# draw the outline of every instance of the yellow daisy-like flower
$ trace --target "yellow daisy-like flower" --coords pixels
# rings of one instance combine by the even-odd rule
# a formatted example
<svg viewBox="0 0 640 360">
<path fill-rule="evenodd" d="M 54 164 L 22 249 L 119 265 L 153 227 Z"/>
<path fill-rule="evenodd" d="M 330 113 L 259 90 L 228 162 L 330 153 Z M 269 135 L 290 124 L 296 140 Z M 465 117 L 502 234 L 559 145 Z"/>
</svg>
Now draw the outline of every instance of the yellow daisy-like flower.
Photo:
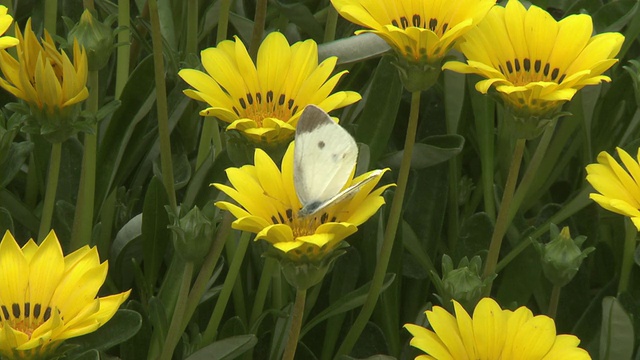
<svg viewBox="0 0 640 360">
<path fill-rule="evenodd" d="M 383 186 L 374 190 L 384 171 L 380 171 L 377 177 L 363 186 L 354 197 L 329 207 L 314 216 L 306 217 L 299 217 L 298 212 L 302 207 L 295 190 L 293 173 L 294 151 L 294 141 L 289 146 L 282 161 L 282 172 L 263 150 L 256 148 L 254 161 L 255 165 L 247 165 L 240 168 L 229 168 L 226 172 L 232 186 L 212 184 L 217 188 L 236 201 L 240 206 L 224 201 L 217 202 L 216 206 L 229 211 L 238 219 L 233 222 L 233 228 L 256 233 L 256 240 L 263 239 L 269 242 L 293 262 L 312 262 L 320 260 L 332 251 L 348 236 L 356 232 L 358 226 L 371 217 L 385 203 L 381 193 L 391 185 Z M 367 173 L 355 178 L 351 177 L 346 183 L 345 188 L 358 182 L 372 173 Z"/>
<path fill-rule="evenodd" d="M 8 11 L 7 7 L 0 5 L 0 35 L 4 34 L 6 32 L 13 21 L 12 16 L 7 13 Z M 14 37 L 10 36 L 1 36 L 0 39 L 0 49 L 4 49 L 15 46 L 19 43 L 19 40 Z"/>
<path fill-rule="evenodd" d="M 413 336 L 410 344 L 428 354 L 415 357 L 419 360 L 472 360 L 476 359 L 491 360 L 573 360 L 592 359 L 586 351 L 578 347 L 580 340 L 572 335 L 557 335 L 553 319 L 543 315 L 534 316 L 530 310 L 523 306 L 514 311 L 504 310 L 491 298 L 484 298 L 476 305 L 472 318 L 461 305 L 454 300 L 455 316 L 438 306 L 425 312 L 433 331 L 414 324 L 406 324 L 405 327 Z"/>
<path fill-rule="evenodd" d="M 531 117 L 545 117 L 553 114 L 580 89 L 585 86 L 598 84 L 603 81 L 611 81 L 603 73 L 619 60 L 615 58 L 625 38 L 620 33 L 603 33 L 592 37 L 593 26 L 591 17 L 585 14 L 571 15 L 558 22 L 547 12 L 536 6 L 530 6 L 528 10 L 517 0 L 510 0 L 505 7 L 495 6 L 478 26 L 467 33 L 459 46 L 467 59 L 467 64 L 459 62 L 447 62 L 442 68 L 462 73 L 475 73 L 487 79 L 476 83 L 476 90 L 486 94 L 493 85 L 504 102 L 511 107 L 516 115 Z"/>
<path fill-rule="evenodd" d="M 236 37 L 234 42 L 229 40 L 223 41 L 216 47 L 206 49 L 201 52 L 201 60 L 206 73 L 193 69 L 183 69 L 178 73 L 193 89 L 183 91 L 190 98 L 207 103 L 210 106 L 199 113 L 203 116 L 215 116 L 231 125 L 226 128 L 238 130 L 254 143 L 261 144 L 275 144 L 287 142 L 293 138 L 297 121 L 306 105 L 315 104 L 327 112 L 352 104 L 362 98 L 357 92 L 342 91 L 331 94 L 337 83 L 346 70 L 330 77 L 337 61 L 337 57 L 331 57 L 318 64 L 317 44 L 312 40 L 294 43 L 291 47 L 284 36 L 278 32 L 273 32 L 267 36 L 259 48 L 256 66 L 252 61 L 242 41 Z"/>
<path fill-rule="evenodd" d="M 96 296 L 107 275 L 108 265 L 106 261 L 101 264 L 96 248 L 83 247 L 65 257 L 55 233 L 52 230 L 39 247 L 32 239 L 20 248 L 11 233 L 7 231 L 0 243 L 0 357 L 33 359 L 42 358 L 52 355 L 63 340 L 93 332 L 108 321 L 127 298 L 130 291 L 110 296 L 98 298 Z"/>
<path fill-rule="evenodd" d="M 25 27 L 24 36 L 16 25 L 16 33 L 19 43 L 17 47 L 18 59 L 14 59 L 7 51 L 0 51 L 0 69 L 4 77 L 0 77 L 0 86 L 15 96 L 25 101 L 50 116 L 84 100 L 88 97 L 88 90 L 86 86 L 88 71 L 87 58 L 84 50 L 74 41 L 73 52 L 73 60 L 72 62 L 64 51 L 58 51 L 51 36 L 45 29 L 43 42 L 39 42 L 31 27 L 31 19 L 29 19 Z"/>
<path fill-rule="evenodd" d="M 483 19 L 491 7 L 495 4 L 495 0 L 434 0 L 424 1 L 402 0 L 393 1 L 381 0 L 331 0 L 332 4 L 340 14 L 348 20 L 372 30 L 360 30 L 355 33 L 371 32 L 376 34 L 382 38 L 409 62 L 438 64 L 454 45 L 457 39 Z"/>
<path fill-rule="evenodd" d="M 587 175 L 586 179 L 598 193 L 591 193 L 589 197 L 605 209 L 629 217 L 640 232 L 640 149 L 638 149 L 637 160 L 632 157 L 621 148 L 616 148 L 617 152 L 625 167 L 624 169 L 609 153 L 603 151 L 597 157 L 597 163 L 590 164 L 586 167 Z"/>
</svg>

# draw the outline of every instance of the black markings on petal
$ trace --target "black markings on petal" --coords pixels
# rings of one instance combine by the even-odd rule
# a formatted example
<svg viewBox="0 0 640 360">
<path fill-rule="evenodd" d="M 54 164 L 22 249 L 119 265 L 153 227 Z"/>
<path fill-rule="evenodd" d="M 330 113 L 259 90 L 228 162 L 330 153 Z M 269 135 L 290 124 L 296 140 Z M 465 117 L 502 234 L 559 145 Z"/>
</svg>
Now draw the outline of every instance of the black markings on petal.
<svg viewBox="0 0 640 360">
<path fill-rule="evenodd" d="M 403 29 L 405 29 L 409 26 L 409 22 L 407 18 L 403 16 L 400 19 L 401 24 Z"/>
<path fill-rule="evenodd" d="M 328 219 L 328 215 L 327 213 L 323 213 L 320 220 L 322 224 L 326 223 Z"/>
<path fill-rule="evenodd" d="M 515 66 L 516 73 L 517 72 L 519 72 L 521 67 L 520 68 L 520 64 L 519 59 L 516 58 L 514 62 Z"/>
<path fill-rule="evenodd" d="M 398 27 L 399 27 L 399 25 L 397 21 L 397 19 L 396 21 L 395 19 L 391 21 L 393 26 Z"/>
<path fill-rule="evenodd" d="M 245 101 L 244 98 L 240 98 L 239 100 L 240 104 L 243 109 L 247 109 L 247 106 Z"/>
<path fill-rule="evenodd" d="M 278 213 L 279 219 L 280 217 L 280 222 L 284 224 L 285 222 L 285 220 L 280 213 Z"/>
<path fill-rule="evenodd" d="M 262 97 L 260 92 L 256 93 L 256 100 L 258 104 L 261 104 L 262 102 Z"/>
<path fill-rule="evenodd" d="M 273 102 L 274 96 L 273 92 L 270 89 L 267 93 L 266 98 L 267 103 L 269 103 Z"/>
<path fill-rule="evenodd" d="M 35 304 L 34 309 L 34 318 L 39 318 L 41 311 L 41 304 Z"/>
<path fill-rule="evenodd" d="M 562 83 L 565 78 L 566 74 L 563 74 L 558 81 L 558 83 Z"/>
<path fill-rule="evenodd" d="M 551 77 L 553 81 L 554 80 L 558 77 L 559 73 L 559 69 L 558 68 L 554 68 L 556 69 L 553 69 Z"/>
<path fill-rule="evenodd" d="M 541 66 L 541 62 L 540 60 L 536 60 L 534 64 L 534 68 L 535 72 L 540 72 Z"/>
<path fill-rule="evenodd" d="M 25 318 L 31 317 L 30 316 L 30 302 L 26 302 L 24 305 L 24 314 Z"/>
<path fill-rule="evenodd" d="M 323 149 L 325 146 L 325 142 L 323 141 L 319 141 L 317 145 L 319 149 Z"/>
<path fill-rule="evenodd" d="M 506 63 L 508 72 L 511 73 L 513 73 L 513 64 L 512 66 L 511 61 L 507 61 Z"/>
<path fill-rule="evenodd" d="M 283 104 L 284 106 L 285 100 L 285 95 L 283 94 L 282 93 L 279 97 L 278 101 L 278 105 L 282 106 Z"/>
<path fill-rule="evenodd" d="M 289 110 L 291 110 L 294 104 L 294 100 L 292 99 L 289 100 L 287 105 L 288 105 Z"/>
<path fill-rule="evenodd" d="M 548 63 L 547 62 L 544 68 L 543 73 L 546 76 L 550 75 L 549 74 L 550 68 L 550 64 Z"/>
<path fill-rule="evenodd" d="M 51 308 L 49 307 L 48 306 L 44 313 L 43 320 L 43 321 L 47 321 L 50 318 L 51 314 Z"/>
<path fill-rule="evenodd" d="M 498 67 L 501 73 L 504 74 L 505 74 L 505 72 L 502 66 L 503 65 L 498 65 Z"/>
<path fill-rule="evenodd" d="M 293 213 L 292 209 L 287 209 L 286 211 L 286 215 L 288 220 L 291 221 L 293 220 Z"/>
<path fill-rule="evenodd" d="M 296 113 L 297 113 L 298 109 L 298 108 L 297 104 L 296 107 L 295 105 L 292 111 L 292 115 Z"/>
<path fill-rule="evenodd" d="M 240 116 L 240 114 L 236 107 L 234 105 L 232 108 L 236 115 L 239 116 Z"/>
<path fill-rule="evenodd" d="M 15 303 L 13 304 L 12 305 L 12 311 L 14 318 L 19 318 L 21 313 L 20 309 L 20 305 L 16 303 Z"/>
<path fill-rule="evenodd" d="M 246 95 L 249 105 L 252 105 L 253 103 L 253 96 L 249 93 L 246 94 Z"/>
<path fill-rule="evenodd" d="M 278 223 L 278 219 L 274 216 L 271 216 L 271 219 L 274 224 L 277 224 Z"/>
<path fill-rule="evenodd" d="M 435 30 L 437 26 L 437 19 L 433 18 L 429 20 L 429 24 L 428 26 L 430 30 L 435 32 Z"/>
<path fill-rule="evenodd" d="M 420 27 L 421 23 L 421 19 L 420 15 L 416 14 L 415 13 L 412 17 L 412 23 L 414 27 Z"/>
<path fill-rule="evenodd" d="M 4 319 L 5 320 L 9 320 L 10 316 L 9 312 L 5 305 L 2 305 L 1 308 Z"/>
<path fill-rule="evenodd" d="M 529 58 L 525 58 L 523 61 L 524 69 L 525 71 L 529 72 L 531 68 L 531 63 Z"/>
<path fill-rule="evenodd" d="M 335 217 L 336 216 L 332 217 L 330 221 L 333 222 L 334 222 L 338 219 Z"/>
<path fill-rule="evenodd" d="M 442 30 L 443 35 L 446 31 L 448 27 L 448 23 L 445 23 L 444 25 L 443 23 Z"/>
</svg>

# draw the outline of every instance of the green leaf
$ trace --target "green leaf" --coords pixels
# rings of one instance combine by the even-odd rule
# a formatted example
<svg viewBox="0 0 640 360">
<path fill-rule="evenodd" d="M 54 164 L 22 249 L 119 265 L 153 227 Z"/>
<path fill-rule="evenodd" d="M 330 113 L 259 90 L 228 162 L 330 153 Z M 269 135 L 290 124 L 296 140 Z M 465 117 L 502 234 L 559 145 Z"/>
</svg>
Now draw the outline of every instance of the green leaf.
<svg viewBox="0 0 640 360">
<path fill-rule="evenodd" d="M 25 227 L 33 234 L 38 234 L 39 220 L 23 202 L 12 193 L 5 189 L 0 188 L 0 204 L 10 212 L 18 223 Z"/>
<path fill-rule="evenodd" d="M 142 319 L 139 313 L 129 310 L 119 309 L 111 319 L 97 330 L 93 332 L 77 338 L 70 339 L 68 342 L 74 344 L 79 345 L 79 349 L 87 350 L 88 349 L 94 349 L 104 351 L 127 340 L 135 335 L 140 328 L 142 323 Z"/>
<path fill-rule="evenodd" d="M 345 312 L 354 309 L 363 304 L 369 291 L 370 283 L 369 281 L 368 283 L 344 296 L 338 301 L 332 304 L 327 308 L 319 313 L 304 326 L 299 337 L 301 338 L 311 329 L 326 319 Z M 382 292 L 387 289 L 394 280 L 396 275 L 391 273 L 387 273 L 381 291 Z"/>
<path fill-rule="evenodd" d="M 257 340 L 256 336 L 252 334 L 236 336 L 217 341 L 205 347 L 190 355 L 186 360 L 217 360 L 236 359 L 242 354 L 253 348 L 257 344 Z"/>
<path fill-rule="evenodd" d="M 631 359 L 634 348 L 634 330 L 632 320 L 615 297 L 605 297 L 602 302 L 602 307 L 603 311 L 602 320 L 600 342 L 600 360 Z"/>
<path fill-rule="evenodd" d="M 87 351 L 77 355 L 68 355 L 63 359 L 74 360 L 100 360 L 100 353 L 96 350 L 92 349 L 92 350 Z"/>
<path fill-rule="evenodd" d="M 273 1 L 272 3 L 278 8 L 279 12 L 311 36 L 318 43 L 322 41 L 324 34 L 324 30 L 322 26 L 315 18 L 307 6 L 303 3 L 299 2 L 283 3 L 280 1 Z"/>
<path fill-rule="evenodd" d="M 141 239 L 142 231 L 142 214 L 138 214 L 123 226 L 117 234 L 111 248 L 110 257 L 110 274 L 112 278 L 120 288 L 124 288 L 129 287 L 133 279 L 133 266 L 132 259 L 138 259 L 142 258 L 143 246 Z"/>
<path fill-rule="evenodd" d="M 11 212 L 10 212 L 5 208 L 4 207 L 0 207 L 0 236 L 4 236 L 5 232 L 8 231 L 14 234 L 15 232 L 13 220 L 11 216 Z"/>
<path fill-rule="evenodd" d="M 476 255 L 480 255 L 484 259 L 490 244 L 490 240 L 493 232 L 493 223 L 486 213 L 477 213 L 464 220 L 458 235 L 459 235 L 458 242 L 455 252 L 455 256 L 452 261 L 456 264 L 466 255 L 469 259 Z"/>
<path fill-rule="evenodd" d="M 497 295 L 498 303 L 505 304 L 515 303 L 521 305 L 527 303 L 542 278 L 540 257 L 536 250 L 530 245 L 526 250 L 522 251 L 514 260 L 510 262 L 504 270 L 499 274 L 500 284 Z M 524 237 L 521 241 L 531 241 L 528 237 Z"/>
<path fill-rule="evenodd" d="M 143 207 L 142 226 L 143 262 L 145 277 L 147 285 L 153 287 L 155 286 L 163 259 L 171 238 L 171 231 L 168 227 L 169 223 L 169 218 L 165 206 L 169 204 L 167 193 L 161 181 L 157 177 L 153 177 L 150 182 L 145 195 Z"/>
<path fill-rule="evenodd" d="M 215 196 L 219 191 L 214 187 L 210 186 L 211 183 L 224 183 L 227 179 L 225 169 L 233 166 L 224 149 L 213 161 L 210 156 L 205 160 L 201 166 L 196 172 L 187 186 L 185 195 L 181 206 L 190 208 L 196 205 L 202 208 L 209 202 L 217 196 Z"/>
<path fill-rule="evenodd" d="M 377 35 L 370 33 L 366 33 L 359 35 L 341 39 L 318 45 L 318 57 L 320 61 L 332 56 L 338 56 L 338 65 L 350 64 L 381 56 L 390 50 L 389 45 Z"/>
<path fill-rule="evenodd" d="M 0 188 L 6 187 L 20 170 L 20 169 L 33 149 L 33 143 L 27 141 L 17 143 L 12 143 L 9 148 L 7 158 L 4 162 L 0 164 Z"/>
<path fill-rule="evenodd" d="M 411 168 L 416 169 L 422 169 L 442 163 L 450 159 L 461 152 L 464 144 L 464 137 L 455 134 L 449 135 L 436 135 L 427 137 L 416 143 L 413 152 L 411 162 Z M 403 155 L 403 150 L 386 157 L 381 160 L 386 167 L 399 168 Z"/>
<path fill-rule="evenodd" d="M 358 122 L 358 127 L 356 131 L 356 137 L 357 141 L 368 145 L 371 153 L 371 164 L 375 164 L 380 157 L 387 151 L 387 145 L 393 129 L 397 115 L 403 91 L 403 87 L 396 68 L 391 63 L 394 57 L 388 56 L 384 56 L 380 61 L 373 75 L 372 81 L 365 94 L 365 101 L 363 110 Z"/>
<path fill-rule="evenodd" d="M 600 9 L 593 14 L 594 27 L 598 33 L 620 31 L 631 21 L 638 9 L 638 2 L 635 0 L 623 0 L 608 3 L 603 5 Z"/>
</svg>

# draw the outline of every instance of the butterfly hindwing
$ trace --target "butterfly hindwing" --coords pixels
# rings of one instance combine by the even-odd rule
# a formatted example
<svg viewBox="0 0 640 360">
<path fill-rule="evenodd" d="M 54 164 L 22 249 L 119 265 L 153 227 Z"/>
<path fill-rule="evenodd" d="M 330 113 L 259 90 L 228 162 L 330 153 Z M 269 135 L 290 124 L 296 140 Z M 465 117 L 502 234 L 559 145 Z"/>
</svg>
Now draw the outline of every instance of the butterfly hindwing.
<svg viewBox="0 0 640 360">
<path fill-rule="evenodd" d="M 302 213 L 310 214 L 316 212 L 314 209 L 336 196 L 347 182 L 356 163 L 358 152 L 356 143 L 352 136 L 343 128 L 337 124 L 321 109 L 310 104 L 304 110 L 297 124 L 295 141 L 294 158 L 294 182 L 297 194 L 303 206 Z"/>
</svg>

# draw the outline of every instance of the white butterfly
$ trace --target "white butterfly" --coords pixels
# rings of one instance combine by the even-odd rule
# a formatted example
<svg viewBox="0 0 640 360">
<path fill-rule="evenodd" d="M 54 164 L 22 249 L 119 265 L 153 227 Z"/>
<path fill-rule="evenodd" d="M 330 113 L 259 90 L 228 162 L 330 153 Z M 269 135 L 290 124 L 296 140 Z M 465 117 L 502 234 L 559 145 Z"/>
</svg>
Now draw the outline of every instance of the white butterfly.
<svg viewBox="0 0 640 360">
<path fill-rule="evenodd" d="M 298 121 L 295 136 L 294 161 L 294 184 L 296 193 L 303 207 L 298 212 L 298 217 L 307 217 L 318 213 L 330 206 L 352 198 L 364 185 L 373 180 L 380 174 L 382 170 L 375 171 L 361 181 L 343 190 L 354 168 L 358 155 L 358 148 L 354 139 L 344 128 L 334 122 L 325 111 L 314 105 L 308 105 L 304 110 Z"/>
</svg>

